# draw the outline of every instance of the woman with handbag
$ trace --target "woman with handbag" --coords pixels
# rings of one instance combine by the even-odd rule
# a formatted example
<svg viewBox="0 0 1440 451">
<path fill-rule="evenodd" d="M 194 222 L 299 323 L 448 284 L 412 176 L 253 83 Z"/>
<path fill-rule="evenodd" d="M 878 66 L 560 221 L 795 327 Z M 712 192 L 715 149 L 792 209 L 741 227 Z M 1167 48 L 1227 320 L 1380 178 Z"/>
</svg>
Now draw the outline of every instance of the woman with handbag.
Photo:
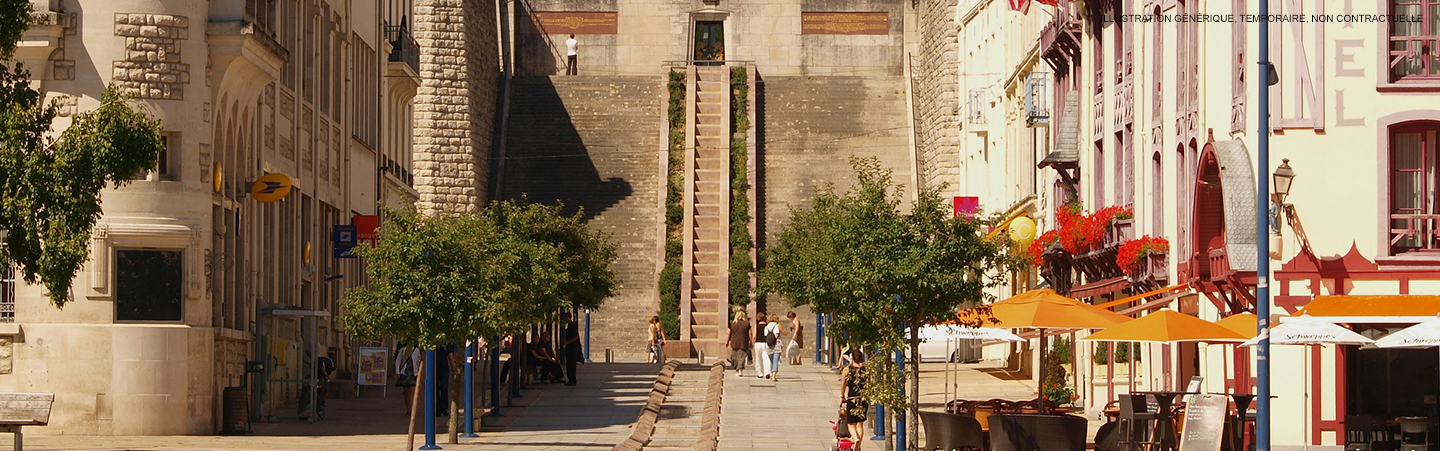
<svg viewBox="0 0 1440 451">
<path fill-rule="evenodd" d="M 755 363 L 757 373 L 757 377 L 764 379 L 769 377 L 771 371 L 769 355 L 769 342 L 766 332 L 768 328 L 768 322 L 764 313 L 756 313 L 756 322 L 753 334 L 753 353 L 752 358 Z"/>
<path fill-rule="evenodd" d="M 769 375 L 771 380 L 778 380 L 778 369 L 780 362 L 781 355 L 784 349 L 782 336 L 783 330 L 778 316 L 773 314 L 769 316 L 769 320 L 766 330 L 766 339 L 769 353 L 766 357 L 770 360 L 770 373 Z"/>
<path fill-rule="evenodd" d="M 659 363 L 664 361 L 664 353 L 663 349 L 665 338 L 664 332 L 659 322 L 659 316 L 650 316 L 647 328 L 647 348 L 649 355 L 647 363 Z"/>
<path fill-rule="evenodd" d="M 397 376 L 396 386 L 403 390 L 402 402 L 405 406 L 405 415 L 409 417 L 417 383 L 417 374 L 420 367 L 420 355 L 418 347 L 398 343 L 396 353 L 395 372 Z"/>
</svg>

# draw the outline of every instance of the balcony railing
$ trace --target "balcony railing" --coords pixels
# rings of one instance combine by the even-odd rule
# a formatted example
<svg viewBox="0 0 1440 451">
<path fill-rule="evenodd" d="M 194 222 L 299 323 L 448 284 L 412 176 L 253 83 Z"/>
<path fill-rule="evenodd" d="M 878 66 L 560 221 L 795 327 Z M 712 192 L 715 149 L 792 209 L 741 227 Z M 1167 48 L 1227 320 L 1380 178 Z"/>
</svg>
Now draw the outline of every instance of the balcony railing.
<svg viewBox="0 0 1440 451">
<path fill-rule="evenodd" d="M 1226 282 L 1228 277 L 1232 274 L 1228 262 L 1228 256 L 1224 247 L 1210 249 L 1208 253 L 1208 266 L 1210 281 L 1219 283 Z"/>
<path fill-rule="evenodd" d="M 399 25 L 385 25 L 385 32 L 386 40 L 391 43 L 393 48 L 387 60 L 391 62 L 403 62 L 410 66 L 415 72 L 419 73 L 419 51 L 418 44 L 414 37 L 412 32 L 406 23 L 402 21 Z"/>
<path fill-rule="evenodd" d="M 1392 254 L 1397 254 L 1415 251 L 1435 251 L 1440 250 L 1440 214 L 1391 214 L 1390 243 Z"/>
</svg>

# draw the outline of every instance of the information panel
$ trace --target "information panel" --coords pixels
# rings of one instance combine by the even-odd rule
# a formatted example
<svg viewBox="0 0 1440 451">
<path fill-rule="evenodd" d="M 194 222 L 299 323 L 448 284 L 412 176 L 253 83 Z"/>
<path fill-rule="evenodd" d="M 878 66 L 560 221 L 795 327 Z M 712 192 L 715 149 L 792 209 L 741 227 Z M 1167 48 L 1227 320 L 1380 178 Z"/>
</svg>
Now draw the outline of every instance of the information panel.
<svg viewBox="0 0 1440 451">
<path fill-rule="evenodd" d="M 613 35 L 618 33 L 618 12 L 583 12 L 561 11 L 538 11 L 531 14 L 541 33 L 552 35 L 566 35 L 570 34 L 585 35 Z"/>
<path fill-rule="evenodd" d="M 889 13 L 885 12 L 802 12 L 802 34 L 823 35 L 886 35 L 890 32 Z"/>
</svg>

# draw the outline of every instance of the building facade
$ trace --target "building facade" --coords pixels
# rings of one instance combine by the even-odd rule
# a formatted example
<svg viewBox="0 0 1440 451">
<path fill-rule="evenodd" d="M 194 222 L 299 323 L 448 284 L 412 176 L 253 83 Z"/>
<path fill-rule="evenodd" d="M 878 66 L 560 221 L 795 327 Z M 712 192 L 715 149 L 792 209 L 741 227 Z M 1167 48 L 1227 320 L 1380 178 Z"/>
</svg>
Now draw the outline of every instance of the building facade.
<svg viewBox="0 0 1440 451">
<path fill-rule="evenodd" d="M 1408 296 L 1433 293 L 1440 274 L 1434 254 L 1433 144 L 1437 123 L 1435 69 L 1429 56 L 1433 14 L 1430 2 L 1402 0 L 1361 5 L 1342 2 L 1271 2 L 1270 14 L 1303 15 L 1307 21 L 1270 24 L 1270 57 L 1278 75 L 1270 87 L 1270 166 L 1257 168 L 1258 88 L 1269 78 L 1257 64 L 1258 24 L 1244 16 L 1258 14 L 1256 2 L 1215 0 L 1032 2 L 1026 14 L 1001 1 L 920 1 L 922 7 L 954 10 L 920 26 L 946 28 L 949 17 L 960 17 L 955 41 L 927 45 L 959 45 L 955 57 L 917 78 L 955 86 L 950 106 L 919 117 L 922 128 L 954 128 L 979 134 L 983 120 L 989 140 L 960 138 L 955 145 L 920 146 L 924 184 L 951 183 L 955 196 L 978 196 L 982 212 L 1011 215 L 1026 191 L 1013 192 L 1016 184 L 1033 186 L 1034 208 L 1025 209 L 1043 232 L 1056 229 L 1057 209 L 1076 201 L 1085 212 L 1118 205 L 1133 211 L 1133 219 L 1113 221 L 1106 231 L 1118 243 L 1146 236 L 1167 238 L 1170 248 L 1133 271 L 1080 269 L 1080 260 L 1115 250 L 1105 246 L 1084 257 L 1053 248 L 1037 275 L 1016 277 L 1000 296 L 1046 283 L 1077 298 L 1135 315 L 1163 307 L 1213 320 L 1255 310 L 1257 242 L 1271 242 L 1272 313 L 1295 315 L 1318 295 L 1376 295 L 1405 306 Z M 1360 351 L 1354 346 L 1274 346 L 1271 356 L 1276 447 L 1344 447 L 1346 416 L 1423 414 L 1436 394 L 1434 351 Z M 1145 346 L 1142 361 L 1127 368 L 1091 364 L 1097 347 L 1077 345 L 1072 380 L 1087 409 L 1098 410 L 1124 391 L 1183 387 L 1195 375 L 1209 392 L 1253 391 L 1255 373 L 1251 352 L 1228 345 Z M 1003 105 L 1015 105 L 998 82 L 1028 70 L 1045 74 L 1048 123 L 1037 123 L 1031 115 L 999 115 Z M 1297 174 L 1292 189 L 1273 208 L 1271 235 L 1256 236 L 1256 177 L 1270 177 L 1284 159 Z M 1423 387 L 1401 393 L 1377 393 L 1366 387 L 1399 385 L 1418 374 Z M 1374 337 L 1404 325 L 1353 322 L 1346 326 Z M 1037 136 L 1040 148 L 1013 140 L 1013 131 L 994 138 L 1001 127 Z M 1368 370 L 1407 360 L 1416 373 Z M 1036 55 L 1045 63 L 1036 69 L 1025 59 Z M 958 127 L 948 113 L 965 111 Z M 1005 349 L 988 353 L 988 357 L 1006 357 Z M 1042 21 L 1038 30 L 1023 24 Z"/>
<path fill-rule="evenodd" d="M 161 121 L 167 149 L 158 166 L 127 186 L 102 192 L 105 213 L 94 230 L 90 259 L 76 279 L 71 303 L 61 310 L 50 305 L 41 287 L 6 281 L 4 299 L 14 311 L 0 328 L 4 359 L 0 391 L 56 393 L 51 425 L 67 434 L 212 434 L 221 429 L 222 391 L 232 386 L 246 391 L 252 417 L 281 416 L 298 394 L 298 380 L 318 352 L 332 355 L 343 374 L 353 370 L 354 344 L 335 317 L 343 290 L 364 283 L 363 266 L 354 258 L 335 258 L 331 230 L 378 214 L 377 205 L 406 206 L 416 199 L 411 113 L 421 73 L 409 1 L 365 2 L 342 0 L 123 1 L 35 0 L 35 23 L 27 32 L 16 59 L 31 69 L 35 84 L 69 116 L 95 107 L 105 86 L 113 86 Z M 294 186 L 282 199 L 264 199 L 251 192 L 252 181 L 275 173 Z M 69 125 L 63 116 L 56 129 Z"/>
</svg>

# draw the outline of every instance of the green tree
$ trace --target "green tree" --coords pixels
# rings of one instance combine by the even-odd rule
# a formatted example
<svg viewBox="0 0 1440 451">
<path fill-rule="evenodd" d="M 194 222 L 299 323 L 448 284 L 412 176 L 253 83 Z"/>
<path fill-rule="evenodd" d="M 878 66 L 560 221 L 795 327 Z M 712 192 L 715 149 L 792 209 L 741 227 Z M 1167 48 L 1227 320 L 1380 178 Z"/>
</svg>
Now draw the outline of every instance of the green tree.
<svg viewBox="0 0 1440 451">
<path fill-rule="evenodd" d="M 943 187 L 922 191 L 908 213 L 901 207 L 902 189 L 876 159 L 851 159 L 858 182 L 842 196 L 829 187 L 821 190 L 810 208 L 793 211 L 792 222 L 782 230 L 774 245 L 766 251 L 767 265 L 760 273 L 761 292 L 782 294 L 796 305 L 812 305 L 816 311 L 834 314 L 834 324 L 826 330 L 833 337 L 846 337 L 851 345 L 872 350 L 867 371 L 875 372 L 887 367 L 885 357 L 908 345 L 911 355 L 918 355 L 919 328 L 956 320 L 957 309 L 978 305 L 988 296 L 983 290 L 1001 279 L 992 273 L 1017 267 L 1017 261 L 1007 256 L 1005 238 L 986 238 L 981 221 L 951 217 L 938 194 Z M 907 365 L 908 399 L 900 397 L 897 383 L 867 383 L 865 396 L 871 401 L 894 407 L 909 407 L 909 437 L 918 437 L 918 365 Z M 912 330 L 907 337 L 902 326 Z"/>
<path fill-rule="evenodd" d="M 102 214 L 100 192 L 108 186 L 123 186 L 137 173 L 156 166 L 162 147 L 159 122 L 129 106 L 125 98 L 109 88 L 102 94 L 100 108 L 76 115 L 72 125 L 55 137 L 52 133 L 52 123 L 59 111 L 55 104 L 43 104 L 43 95 L 31 87 L 29 72 L 12 58 L 14 49 L 29 24 L 31 9 L 29 0 L 0 0 L 0 89 L 0 230 L 8 230 L 7 246 L 0 246 L 0 261 L 9 260 L 18 265 L 26 283 L 45 285 L 52 303 L 61 308 L 68 300 L 73 277 L 88 258 L 87 245 L 93 226 Z"/>
</svg>

